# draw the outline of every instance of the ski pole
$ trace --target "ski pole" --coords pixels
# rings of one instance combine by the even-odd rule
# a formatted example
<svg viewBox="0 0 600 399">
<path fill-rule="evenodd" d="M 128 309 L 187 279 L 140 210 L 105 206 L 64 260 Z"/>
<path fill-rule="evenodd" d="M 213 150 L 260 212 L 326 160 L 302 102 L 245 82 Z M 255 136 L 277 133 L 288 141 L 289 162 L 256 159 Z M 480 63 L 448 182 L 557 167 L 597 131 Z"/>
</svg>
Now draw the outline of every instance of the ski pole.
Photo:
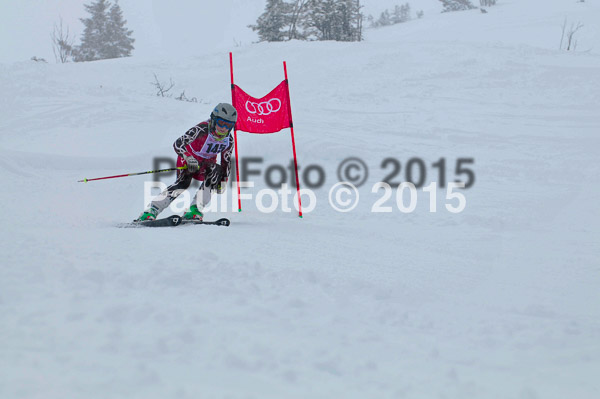
<svg viewBox="0 0 600 399">
<path fill-rule="evenodd" d="M 132 176 L 157 173 L 173 171 L 187 169 L 187 165 L 185 166 L 177 167 L 173 168 L 158 170 L 133 173 L 119 175 L 111 176 L 96 178 L 89 179 L 85 178 L 82 180 L 77 181 L 86 183 L 90 181 L 116 178 Z"/>
</svg>

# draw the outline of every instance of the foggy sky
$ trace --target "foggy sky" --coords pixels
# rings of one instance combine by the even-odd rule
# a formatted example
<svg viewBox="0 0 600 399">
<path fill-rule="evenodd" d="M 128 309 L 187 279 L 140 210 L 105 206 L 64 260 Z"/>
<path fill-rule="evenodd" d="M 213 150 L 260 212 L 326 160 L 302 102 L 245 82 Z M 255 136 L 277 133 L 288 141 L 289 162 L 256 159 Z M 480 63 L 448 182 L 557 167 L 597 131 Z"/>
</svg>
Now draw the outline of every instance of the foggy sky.
<svg viewBox="0 0 600 399">
<path fill-rule="evenodd" d="M 246 45 L 257 40 L 257 34 L 246 26 L 255 23 L 258 16 L 263 12 L 266 0 L 119 0 L 128 28 L 134 30 L 135 46 L 134 57 L 186 56 L 213 51 L 234 49 L 235 43 Z M 54 25 L 61 17 L 78 44 L 84 26 L 79 19 L 90 16 L 85 11 L 83 5 L 90 4 L 92 0 L 0 0 L 0 62 L 9 62 L 27 60 L 34 56 L 45 58 L 50 62 L 54 62 L 50 36 Z M 361 0 L 364 7 L 363 12 L 377 15 L 386 8 L 409 1 L 413 8 L 413 13 L 418 9 L 430 10 L 438 6 L 438 0 Z"/>
</svg>

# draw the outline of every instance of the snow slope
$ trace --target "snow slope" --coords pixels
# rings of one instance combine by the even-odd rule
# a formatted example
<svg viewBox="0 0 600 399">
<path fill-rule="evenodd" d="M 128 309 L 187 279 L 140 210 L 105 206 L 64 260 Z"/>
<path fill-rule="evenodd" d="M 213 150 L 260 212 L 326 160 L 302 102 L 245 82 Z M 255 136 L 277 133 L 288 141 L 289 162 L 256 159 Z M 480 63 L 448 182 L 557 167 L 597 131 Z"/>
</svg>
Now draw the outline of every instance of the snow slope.
<svg viewBox="0 0 600 399">
<path fill-rule="evenodd" d="M 478 11 L 427 16 L 422 20 L 369 32 L 361 43 L 262 43 L 234 49 L 236 84 L 260 97 L 282 80 L 282 59 L 288 63 L 300 171 L 311 164 L 321 165 L 327 173 L 325 187 L 315 191 L 317 206 L 301 220 L 292 212 L 261 213 L 252 201 L 244 201 L 244 212 L 220 211 L 206 216 L 231 218 L 230 228 L 119 229 L 115 225 L 135 218 L 143 208 L 144 176 L 81 184 L 79 179 L 152 169 L 153 156 L 172 156 L 171 143 L 188 128 L 207 117 L 214 103 L 230 99 L 227 53 L 207 53 L 194 58 L 147 61 L 136 58 L 64 65 L 32 63 L 0 64 L 0 175 L 4 184 L 0 284 L 0 398 L 510 398 L 597 398 L 600 391 L 599 204 L 600 58 L 598 53 L 600 10 L 598 3 L 504 1 L 484 15 Z M 401 214 L 391 197 L 384 205 L 393 207 L 391 213 L 371 213 L 371 208 L 383 194 L 370 188 L 392 171 L 380 165 L 389 156 L 405 163 L 415 156 L 427 162 L 427 183 L 436 181 L 438 171 L 430 165 L 444 156 L 447 162 L 446 181 L 454 181 L 456 158 L 474 158 L 475 185 L 464 192 L 467 209 L 456 215 L 445 210 L 445 190 L 438 190 L 437 213 L 429 212 L 429 198 L 419 190 L 417 210 Z M 327 200 L 339 163 L 350 155 L 362 158 L 371 170 L 356 209 L 347 213 L 334 212 Z M 288 131 L 276 135 L 256 136 L 240 133 L 239 148 L 241 157 L 264 157 L 262 172 L 271 164 L 288 164 L 292 150 Z M 585 23 L 577 53 L 559 51 L 560 27 L 565 16 Z M 200 100 L 192 104 L 154 96 L 153 73 Z M 261 174 L 247 195 L 267 187 Z"/>
</svg>

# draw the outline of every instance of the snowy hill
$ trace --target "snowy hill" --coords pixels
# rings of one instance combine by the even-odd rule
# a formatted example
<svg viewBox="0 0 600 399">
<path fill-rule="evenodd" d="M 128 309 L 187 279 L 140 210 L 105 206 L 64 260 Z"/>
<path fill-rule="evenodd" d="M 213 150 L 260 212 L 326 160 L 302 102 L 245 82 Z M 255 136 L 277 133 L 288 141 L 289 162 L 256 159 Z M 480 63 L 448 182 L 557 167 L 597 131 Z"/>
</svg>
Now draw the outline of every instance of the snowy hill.
<svg viewBox="0 0 600 399">
<path fill-rule="evenodd" d="M 319 164 L 327 174 L 324 186 L 315 190 L 316 207 L 301 219 L 292 211 L 261 212 L 253 200 L 245 200 L 240 214 L 227 191 L 228 209 L 207 213 L 207 218 L 228 217 L 233 223 L 228 229 L 197 226 L 159 229 L 123 229 L 116 226 L 137 217 L 144 207 L 144 184 L 153 177 L 132 177 L 81 184 L 77 180 L 153 169 L 153 157 L 173 157 L 172 142 L 187 129 L 207 117 L 215 103 L 230 100 L 228 53 L 216 51 L 184 59 L 127 59 L 59 65 L 28 62 L 0 64 L 0 175 L 5 186 L 0 275 L 0 398 L 554 398 L 597 398 L 600 392 L 600 299 L 599 295 L 600 175 L 597 165 L 600 125 L 600 8 L 596 2 L 504 1 L 489 10 L 427 15 L 422 20 L 369 31 L 361 43 L 314 42 L 262 43 L 234 48 L 235 82 L 249 93 L 261 97 L 283 79 L 282 60 L 287 60 L 300 171 Z M 439 181 L 442 168 L 446 183 L 469 178 L 460 169 L 471 168 L 475 183 L 463 191 L 467 204 L 460 214 L 447 211 L 446 189 L 437 188 L 437 212 L 431 212 L 430 195 L 419 189 L 415 211 L 402 214 L 393 195 L 381 203 L 392 212 L 371 212 L 384 194 L 371 188 L 394 172 L 394 160 L 401 162 L 401 170 L 389 180 L 403 182 L 409 159 L 422 159 L 426 174 L 424 185 Z M 288 166 L 292 154 L 288 130 L 263 136 L 239 133 L 240 158 L 263 157 L 249 195 L 267 187 L 264 176 L 269 165 Z M 345 213 L 335 211 L 327 199 L 341 161 L 358 156 L 370 169 L 355 210 Z M 576 52 L 558 51 L 563 18 L 584 23 Z M 154 76 L 175 82 L 174 95 L 197 96 L 198 104 L 155 96 Z M 420 161 L 413 161 L 414 178 Z"/>
</svg>

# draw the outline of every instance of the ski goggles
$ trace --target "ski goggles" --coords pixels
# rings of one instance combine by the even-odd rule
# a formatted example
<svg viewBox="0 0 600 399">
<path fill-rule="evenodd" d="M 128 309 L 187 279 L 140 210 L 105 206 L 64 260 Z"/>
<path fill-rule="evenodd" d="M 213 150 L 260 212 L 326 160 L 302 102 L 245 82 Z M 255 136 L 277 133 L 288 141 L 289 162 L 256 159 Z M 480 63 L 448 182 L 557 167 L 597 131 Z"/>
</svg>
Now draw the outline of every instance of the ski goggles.
<svg viewBox="0 0 600 399">
<path fill-rule="evenodd" d="M 216 127 L 222 128 L 226 128 L 228 131 L 232 129 L 235 125 L 235 122 L 228 121 L 221 118 L 216 118 L 215 123 Z"/>
</svg>

